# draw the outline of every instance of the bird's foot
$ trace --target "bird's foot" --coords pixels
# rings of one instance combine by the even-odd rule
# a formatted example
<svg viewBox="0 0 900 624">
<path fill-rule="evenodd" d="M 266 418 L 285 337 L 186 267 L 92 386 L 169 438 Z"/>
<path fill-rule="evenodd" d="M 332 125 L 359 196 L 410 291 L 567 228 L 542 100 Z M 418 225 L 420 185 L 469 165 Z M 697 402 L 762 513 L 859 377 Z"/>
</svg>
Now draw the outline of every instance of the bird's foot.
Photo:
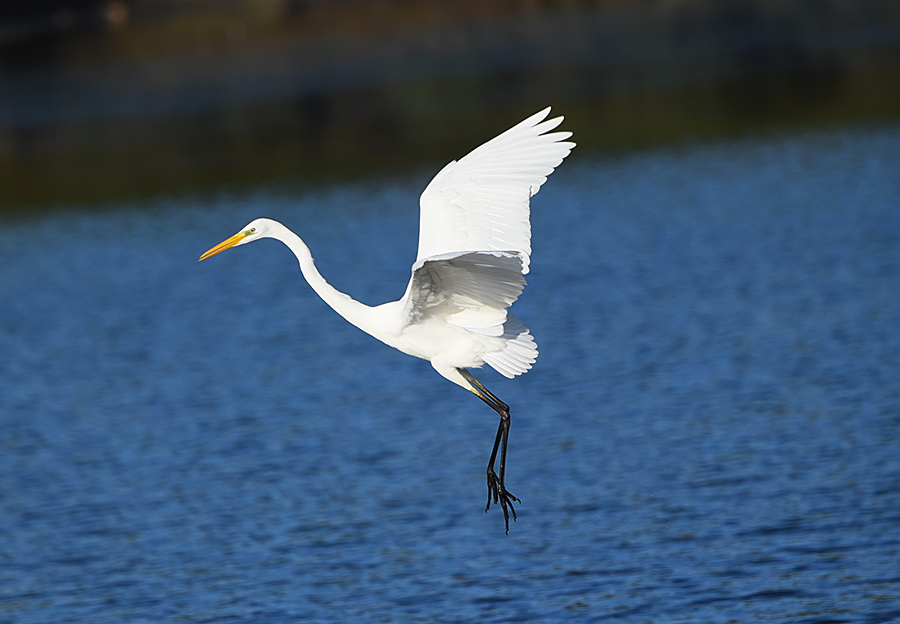
<svg viewBox="0 0 900 624">
<path fill-rule="evenodd" d="M 485 512 L 489 510 L 492 502 L 501 506 L 504 516 L 506 534 L 508 535 L 510 512 L 514 521 L 517 521 L 516 513 L 513 505 L 513 501 L 521 503 L 519 499 L 511 493 L 506 490 L 503 481 L 501 481 L 493 470 L 489 468 L 487 472 L 488 496 Z"/>
</svg>

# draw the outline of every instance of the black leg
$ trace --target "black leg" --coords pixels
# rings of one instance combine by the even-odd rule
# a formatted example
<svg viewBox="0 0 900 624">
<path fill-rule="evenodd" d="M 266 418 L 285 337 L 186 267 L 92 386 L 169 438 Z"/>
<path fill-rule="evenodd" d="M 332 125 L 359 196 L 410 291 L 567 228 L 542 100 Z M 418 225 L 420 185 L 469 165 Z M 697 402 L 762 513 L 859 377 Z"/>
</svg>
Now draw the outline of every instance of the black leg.
<svg viewBox="0 0 900 624">
<path fill-rule="evenodd" d="M 512 502 L 522 502 L 505 489 L 505 476 L 506 460 L 510 422 L 509 407 L 489 391 L 465 369 L 459 369 L 464 378 L 471 384 L 475 394 L 499 414 L 500 418 L 499 426 L 486 471 L 488 490 L 488 497 L 485 512 L 489 510 L 492 501 L 501 506 L 504 516 L 506 534 L 508 534 L 510 512 L 514 521 L 518 519 Z M 499 478 L 494 469 L 499 448 L 500 455 Z"/>
</svg>

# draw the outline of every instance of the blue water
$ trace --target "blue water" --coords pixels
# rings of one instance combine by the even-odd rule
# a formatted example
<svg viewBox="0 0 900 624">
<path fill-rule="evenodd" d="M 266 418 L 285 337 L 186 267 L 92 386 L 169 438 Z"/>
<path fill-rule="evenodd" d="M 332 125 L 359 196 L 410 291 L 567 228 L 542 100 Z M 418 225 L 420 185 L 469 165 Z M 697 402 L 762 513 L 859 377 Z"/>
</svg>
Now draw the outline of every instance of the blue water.
<svg viewBox="0 0 900 624">
<path fill-rule="evenodd" d="M 417 195 L 432 173 L 311 190 L 298 196 L 272 190 L 210 198 L 174 198 L 92 211 L 75 208 L 2 223 L 0 260 L 0 622 L 36 622 L 893 622 L 900 621 L 900 129 L 853 130 L 680 147 L 602 158 L 576 151 L 533 201 L 534 251 L 529 286 L 515 309 L 531 328 L 543 352 L 532 373 L 510 381 L 486 370 L 479 377 L 513 409 L 508 486 L 523 502 L 507 537 L 498 509 L 485 514 L 484 468 L 497 424 L 492 410 L 434 373 L 428 364 L 396 353 L 343 322 L 310 292 L 286 248 L 267 240 L 197 263 L 195 257 L 258 215 L 278 218 L 305 236 L 325 276 L 338 287 L 372 304 L 401 296 L 415 252 Z"/>
</svg>

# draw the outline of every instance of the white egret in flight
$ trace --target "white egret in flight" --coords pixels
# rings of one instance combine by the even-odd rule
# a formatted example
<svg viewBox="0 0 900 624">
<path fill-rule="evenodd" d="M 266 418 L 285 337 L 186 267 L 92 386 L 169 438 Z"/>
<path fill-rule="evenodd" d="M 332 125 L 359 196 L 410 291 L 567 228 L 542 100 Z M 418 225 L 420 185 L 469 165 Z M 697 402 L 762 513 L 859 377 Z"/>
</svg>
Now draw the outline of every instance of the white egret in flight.
<svg viewBox="0 0 900 624">
<path fill-rule="evenodd" d="M 381 341 L 409 355 L 428 360 L 440 375 L 473 393 L 498 413 L 501 419 L 487 467 L 488 511 L 492 501 L 502 507 L 507 534 L 510 513 L 516 519 L 513 501 L 520 502 L 504 485 L 510 418 L 509 408 L 466 370 L 487 364 L 509 379 L 529 370 L 539 354 L 529 330 L 507 310 L 521 294 L 529 267 L 531 247 L 530 200 L 551 173 L 571 151 L 570 132 L 550 132 L 562 122 L 562 117 L 547 120 L 548 107 L 443 168 L 421 194 L 418 252 L 404 296 L 396 301 L 372 307 L 357 301 L 328 284 L 317 269 L 310 251 L 302 239 L 280 223 L 269 219 L 256 219 L 230 238 L 199 256 L 201 261 L 226 249 L 264 238 L 273 238 L 284 243 L 297 256 L 302 274 L 314 291 L 344 319 Z M 495 470 L 498 448 L 500 453 L 499 476 Z"/>
</svg>

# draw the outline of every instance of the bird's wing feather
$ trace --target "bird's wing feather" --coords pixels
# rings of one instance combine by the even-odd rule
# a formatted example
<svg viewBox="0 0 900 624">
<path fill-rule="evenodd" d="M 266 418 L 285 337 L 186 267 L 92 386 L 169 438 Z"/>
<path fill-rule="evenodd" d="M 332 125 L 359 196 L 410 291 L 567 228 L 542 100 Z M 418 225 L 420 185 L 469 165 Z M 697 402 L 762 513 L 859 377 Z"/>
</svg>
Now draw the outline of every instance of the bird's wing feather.
<svg viewBox="0 0 900 624">
<path fill-rule="evenodd" d="M 504 324 L 507 320 L 507 309 L 520 295 L 525 285 L 525 280 L 521 270 L 523 261 L 521 253 L 514 251 L 496 251 L 492 252 L 453 252 L 434 256 L 416 261 L 412 269 L 412 276 L 404 298 L 405 317 L 409 324 L 422 322 L 432 315 L 441 315 L 448 323 L 485 335 L 500 336 L 504 334 Z"/>
<path fill-rule="evenodd" d="M 428 185 L 420 197 L 420 226 L 417 262 L 452 252 L 477 251 L 515 251 L 521 255 L 521 273 L 528 273 L 531 248 L 530 199 L 575 145 L 564 140 L 572 135 L 568 132 L 547 133 L 562 122 L 562 117 L 544 121 L 550 111 L 548 107 L 477 148 L 458 161 L 453 161 L 443 168 Z"/>
</svg>

